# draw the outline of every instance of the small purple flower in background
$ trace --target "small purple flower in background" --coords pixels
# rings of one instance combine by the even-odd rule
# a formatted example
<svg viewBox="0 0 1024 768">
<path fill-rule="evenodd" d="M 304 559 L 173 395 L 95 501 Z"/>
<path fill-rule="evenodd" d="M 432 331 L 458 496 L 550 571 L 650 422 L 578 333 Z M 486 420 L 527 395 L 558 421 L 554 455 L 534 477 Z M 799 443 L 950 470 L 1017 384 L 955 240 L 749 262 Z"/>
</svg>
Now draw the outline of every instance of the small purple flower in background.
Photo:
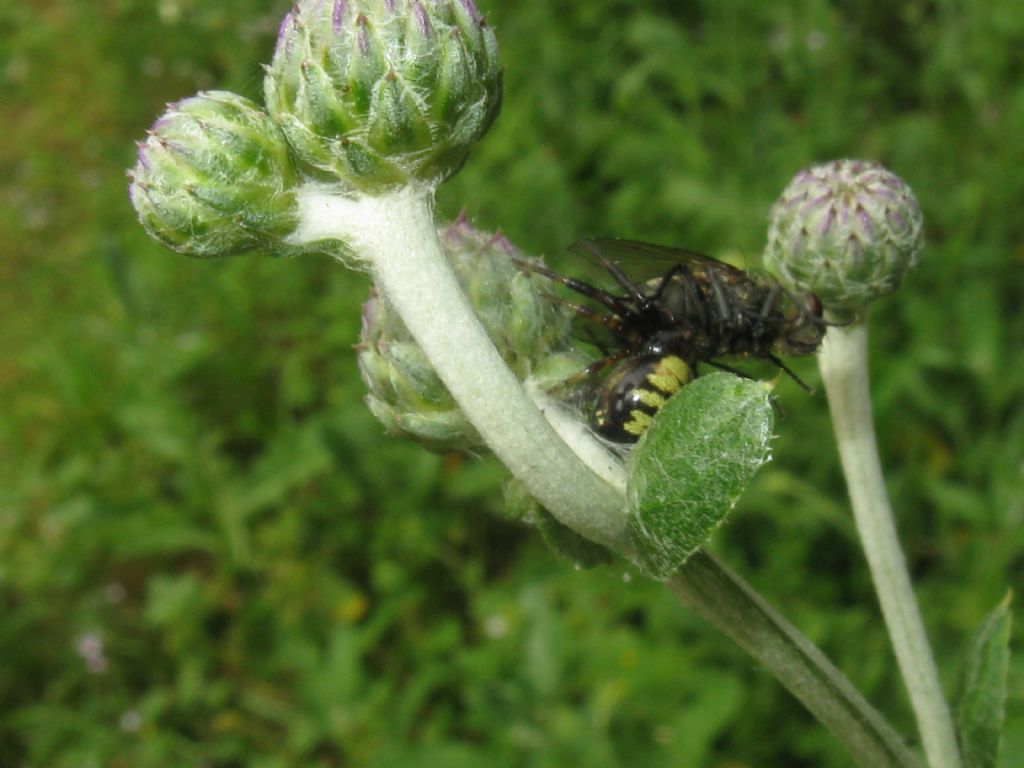
<svg viewBox="0 0 1024 768">
<path fill-rule="evenodd" d="M 119 726 L 122 731 L 130 733 L 138 732 L 142 724 L 142 717 L 138 710 L 132 709 L 125 710 L 119 719 Z"/>
<path fill-rule="evenodd" d="M 75 645 L 76 652 L 83 658 L 89 671 L 94 674 L 102 674 L 107 671 L 109 663 L 104 653 L 103 640 L 98 632 L 87 632 L 78 636 Z"/>
<path fill-rule="evenodd" d="M 127 597 L 127 591 L 123 584 L 115 581 L 108 584 L 104 590 L 104 594 L 108 602 L 112 604 L 119 604 Z"/>
</svg>

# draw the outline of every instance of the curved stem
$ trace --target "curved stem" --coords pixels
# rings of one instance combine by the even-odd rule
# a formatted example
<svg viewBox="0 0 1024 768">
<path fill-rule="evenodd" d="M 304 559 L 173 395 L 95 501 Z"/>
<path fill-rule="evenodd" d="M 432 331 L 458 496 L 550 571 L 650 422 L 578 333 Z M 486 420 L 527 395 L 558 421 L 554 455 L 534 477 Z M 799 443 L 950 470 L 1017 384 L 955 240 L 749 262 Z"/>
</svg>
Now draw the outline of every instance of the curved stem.
<svg viewBox="0 0 1024 768">
<path fill-rule="evenodd" d="M 868 379 L 866 322 L 848 326 L 830 328 L 819 356 L 819 363 L 828 399 L 856 523 L 894 649 L 913 707 L 929 764 L 933 768 L 959 768 L 961 763 L 954 730 L 898 538 L 890 503 L 885 489 L 872 419 Z"/>
<path fill-rule="evenodd" d="M 366 260 L 375 278 L 456 401 L 492 449 L 537 500 L 568 527 L 629 557 L 624 498 L 625 478 L 621 465 L 585 430 L 567 422 L 562 412 L 538 393 L 527 394 L 498 354 L 464 295 L 438 241 L 432 217 L 432 190 L 400 190 L 383 197 L 347 197 L 333 189 L 310 185 L 299 195 L 302 224 L 293 239 L 298 243 L 338 238 Z M 694 556 L 669 583 L 672 590 L 759 659 L 808 706 L 866 768 L 910 768 L 915 762 L 882 719 L 810 642 L 778 616 L 750 588 L 705 553 Z"/>
<path fill-rule="evenodd" d="M 295 239 L 308 242 L 331 238 L 342 239 L 368 264 L 374 277 L 459 406 L 500 460 L 521 480 L 532 495 L 564 524 L 586 537 L 620 551 L 626 546 L 625 530 L 626 520 L 621 496 L 557 434 L 495 349 L 464 293 L 442 250 L 433 219 L 432 190 L 404 188 L 383 196 L 346 197 L 331 188 L 308 185 L 299 194 L 302 225 Z"/>
<path fill-rule="evenodd" d="M 843 743 L 859 765 L 869 768 L 896 767 L 909 768 L 920 764 L 898 735 L 812 642 L 802 635 L 745 582 L 709 553 L 702 550 L 690 557 L 678 573 L 668 581 L 669 589 L 761 663 L 820 721 Z"/>
</svg>

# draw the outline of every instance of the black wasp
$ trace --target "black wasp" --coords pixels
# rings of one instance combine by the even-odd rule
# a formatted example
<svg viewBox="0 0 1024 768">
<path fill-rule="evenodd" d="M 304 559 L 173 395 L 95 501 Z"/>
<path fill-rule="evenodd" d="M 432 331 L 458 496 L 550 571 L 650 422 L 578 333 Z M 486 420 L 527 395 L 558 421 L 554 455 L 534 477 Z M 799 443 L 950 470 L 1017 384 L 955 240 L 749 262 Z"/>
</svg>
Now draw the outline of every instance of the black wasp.
<svg viewBox="0 0 1024 768">
<path fill-rule="evenodd" d="M 636 442 L 665 401 L 695 377 L 699 363 L 736 373 L 740 372 L 718 361 L 718 357 L 754 357 L 768 360 L 807 388 L 779 357 L 811 354 L 818 349 L 826 328 L 819 299 L 813 294 L 794 296 L 769 277 L 752 274 L 712 258 L 681 249 L 626 240 L 601 238 L 577 241 L 568 251 L 586 256 L 608 272 L 622 293 L 614 293 L 536 265 L 523 266 L 549 278 L 601 306 L 603 310 L 571 302 L 563 302 L 589 322 L 588 334 L 604 355 L 572 380 L 577 381 L 612 367 L 600 386 L 590 416 L 591 428 L 608 440 L 621 443 Z M 620 265 L 625 264 L 661 268 L 657 277 L 635 281 Z"/>
</svg>

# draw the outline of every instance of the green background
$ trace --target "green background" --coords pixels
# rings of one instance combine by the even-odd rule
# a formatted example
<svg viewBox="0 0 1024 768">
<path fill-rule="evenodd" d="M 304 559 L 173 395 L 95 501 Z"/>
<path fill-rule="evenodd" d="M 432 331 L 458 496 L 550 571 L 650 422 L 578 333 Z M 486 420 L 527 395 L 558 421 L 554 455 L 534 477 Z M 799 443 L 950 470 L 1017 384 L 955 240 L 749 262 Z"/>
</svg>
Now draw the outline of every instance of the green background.
<svg viewBox="0 0 1024 768">
<path fill-rule="evenodd" d="M 766 673 L 657 587 L 622 565 L 580 572 L 548 551 L 536 535 L 497 518 L 499 470 L 490 460 L 429 454 L 383 434 L 364 407 L 353 354 L 367 281 L 324 259 L 192 261 L 147 240 L 127 203 L 125 169 L 134 162 L 134 145 L 168 102 L 213 87 L 258 97 L 284 0 L 37 0 L 0 9 L 0 765 L 51 768 L 179 766 L 427 766 L 832 767 L 850 764 L 837 745 Z M 878 159 L 913 185 L 925 213 L 929 246 L 903 290 L 873 310 L 872 378 L 881 448 L 907 554 L 947 689 L 953 695 L 968 636 L 1024 570 L 1024 172 L 1024 6 L 1018 1 L 672 2 L 489 0 L 482 5 L 497 28 L 507 77 L 505 110 L 461 173 L 439 192 L 442 216 L 459 212 L 571 271 L 559 253 L 578 236 L 611 234 L 680 245 L 757 264 L 770 204 L 797 169 L 839 156 Z M 849 518 L 824 400 L 785 382 L 774 459 L 749 489 L 713 547 L 813 638 L 909 738 L 914 728 Z M 1024 765 L 1024 666 L 1014 666 L 1003 766 Z M 792 363 L 803 378 L 817 383 L 813 360 Z"/>
</svg>

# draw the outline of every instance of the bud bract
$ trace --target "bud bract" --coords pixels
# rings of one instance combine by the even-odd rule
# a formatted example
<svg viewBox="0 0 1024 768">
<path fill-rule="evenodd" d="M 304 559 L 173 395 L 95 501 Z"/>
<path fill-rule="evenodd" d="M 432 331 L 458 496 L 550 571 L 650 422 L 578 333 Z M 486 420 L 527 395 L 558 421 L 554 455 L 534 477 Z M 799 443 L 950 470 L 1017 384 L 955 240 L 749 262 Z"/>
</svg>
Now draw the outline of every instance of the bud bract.
<svg viewBox="0 0 1024 768">
<path fill-rule="evenodd" d="M 360 373 L 368 391 L 366 398 L 369 408 L 389 433 L 410 436 L 437 452 L 468 450 L 482 447 L 483 442 L 475 429 L 457 406 L 419 346 L 413 340 L 398 315 L 375 287 L 364 307 L 358 355 Z"/>
<path fill-rule="evenodd" d="M 289 233 L 296 227 L 296 201 L 291 186 L 296 177 L 284 138 L 270 118 L 248 99 L 226 91 L 205 92 L 171 105 L 138 146 L 138 160 L 130 173 L 130 198 L 142 225 L 151 236 L 180 253 L 203 258 L 225 256 L 264 246 Z"/>
<path fill-rule="evenodd" d="M 500 107 L 501 83 L 495 35 L 470 0 L 299 0 L 282 24 L 275 52 L 265 80 L 266 108 L 283 129 L 296 154 L 313 175 L 371 193 L 417 181 L 434 185 L 455 173 L 473 145 L 488 129 Z"/>
<path fill-rule="evenodd" d="M 841 160 L 810 168 L 797 174 L 773 206 L 764 262 L 766 267 L 786 286 L 795 291 L 809 291 L 818 295 L 825 307 L 839 311 L 854 310 L 897 288 L 906 272 L 915 265 L 923 245 L 923 222 L 920 207 L 910 187 L 901 179 L 877 163 L 854 160 Z"/>
</svg>

